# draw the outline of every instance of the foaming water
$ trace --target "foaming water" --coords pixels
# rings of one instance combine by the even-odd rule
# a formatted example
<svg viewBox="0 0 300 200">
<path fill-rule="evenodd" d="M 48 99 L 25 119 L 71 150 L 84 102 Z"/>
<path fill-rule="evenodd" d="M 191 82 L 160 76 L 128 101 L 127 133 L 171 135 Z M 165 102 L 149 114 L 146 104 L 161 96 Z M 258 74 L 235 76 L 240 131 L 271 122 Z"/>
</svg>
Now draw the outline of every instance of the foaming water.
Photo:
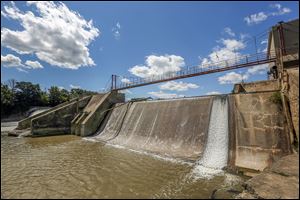
<svg viewBox="0 0 300 200">
<path fill-rule="evenodd" d="M 228 153 L 228 104 L 226 96 L 218 96 L 214 98 L 210 119 L 208 135 L 206 146 L 202 158 L 198 162 L 193 171 L 194 173 L 200 177 L 209 178 L 213 177 L 215 175 L 222 175 L 223 173 L 222 168 L 227 165 Z"/>
</svg>

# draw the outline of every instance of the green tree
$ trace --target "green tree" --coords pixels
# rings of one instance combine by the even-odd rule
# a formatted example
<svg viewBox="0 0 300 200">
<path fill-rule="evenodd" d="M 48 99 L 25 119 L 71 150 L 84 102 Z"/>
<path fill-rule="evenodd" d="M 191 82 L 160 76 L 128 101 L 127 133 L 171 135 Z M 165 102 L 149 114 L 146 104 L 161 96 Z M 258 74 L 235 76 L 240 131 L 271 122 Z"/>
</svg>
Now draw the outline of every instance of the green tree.
<svg viewBox="0 0 300 200">
<path fill-rule="evenodd" d="M 15 88 L 15 103 L 17 106 L 16 108 L 22 112 L 28 109 L 29 109 L 30 106 L 39 106 L 41 102 L 41 90 L 39 84 L 32 84 L 31 82 L 27 82 L 21 81 L 23 82 L 17 82 Z"/>
<path fill-rule="evenodd" d="M 51 106 L 55 106 L 59 104 L 69 100 L 70 99 L 69 92 L 67 90 L 63 89 L 62 90 L 60 89 L 56 86 L 52 86 L 49 90 L 49 103 Z"/>
<path fill-rule="evenodd" d="M 96 92 L 90 91 L 85 90 L 77 88 L 73 88 L 72 90 L 71 88 L 70 95 L 71 100 L 72 98 L 81 97 L 89 95 L 97 94 Z"/>
<path fill-rule="evenodd" d="M 8 86 L 1 83 L 1 116 L 8 115 L 11 113 L 14 105 L 14 95 L 12 91 Z"/>
</svg>

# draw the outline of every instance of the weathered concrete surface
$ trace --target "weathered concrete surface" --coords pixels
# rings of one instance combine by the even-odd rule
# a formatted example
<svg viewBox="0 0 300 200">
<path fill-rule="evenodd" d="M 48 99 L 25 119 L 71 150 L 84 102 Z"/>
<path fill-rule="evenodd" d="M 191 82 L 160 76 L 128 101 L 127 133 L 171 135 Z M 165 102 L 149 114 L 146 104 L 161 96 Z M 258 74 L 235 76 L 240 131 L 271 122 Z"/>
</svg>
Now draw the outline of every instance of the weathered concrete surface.
<svg viewBox="0 0 300 200">
<path fill-rule="evenodd" d="M 72 121 L 71 124 L 71 133 L 73 134 L 80 135 L 80 128 L 81 123 L 86 117 L 90 112 L 92 112 L 96 105 L 100 102 L 102 97 L 105 95 L 103 94 L 96 94 L 98 95 L 93 95 L 86 106 L 85 107 L 82 112 L 78 113 Z"/>
<path fill-rule="evenodd" d="M 267 80 L 265 81 L 258 81 L 246 83 L 239 83 L 234 85 L 234 90 L 233 88 L 234 93 L 249 92 L 269 91 L 279 90 L 279 84 L 277 80 Z"/>
<path fill-rule="evenodd" d="M 114 104 L 125 101 L 125 96 L 123 93 L 111 92 L 106 94 L 102 97 L 97 97 L 91 101 L 91 102 L 90 106 L 86 108 L 87 113 L 88 113 L 80 123 L 79 128 L 80 126 L 80 131 L 78 131 L 80 136 L 88 136 L 94 134 L 98 129 L 102 121 L 107 114 L 108 112 L 107 110 L 113 106 Z"/>
<path fill-rule="evenodd" d="M 171 100 L 152 101 L 142 102 L 133 102 L 132 104 L 118 105 L 114 108 L 103 131 L 97 136 L 95 138 L 115 144 L 127 147 L 131 149 L 139 150 L 143 150 L 168 156 L 184 158 L 185 159 L 195 160 L 199 158 L 204 150 L 208 131 L 210 114 L 212 103 L 212 97 L 204 97 L 202 98 L 198 98 Z"/>
<path fill-rule="evenodd" d="M 70 132 L 71 122 L 74 117 L 75 117 L 76 113 L 80 112 L 87 104 L 91 96 L 87 96 L 82 98 L 77 101 L 73 101 L 70 103 L 66 103 L 62 105 L 57 106 L 56 109 L 52 109 L 41 115 L 39 115 L 31 120 L 31 132 L 33 136 L 53 135 L 62 134 L 69 134 Z"/>
<path fill-rule="evenodd" d="M 296 133 L 297 139 L 299 142 L 299 65 L 297 68 L 291 69 L 287 69 L 289 85 L 288 92 L 288 94 L 290 109 L 292 117 L 293 126 Z"/>
<path fill-rule="evenodd" d="M 274 164 L 271 168 L 266 170 L 262 173 L 252 178 L 245 183 L 245 190 L 241 194 L 236 197 L 239 198 L 253 198 L 276 199 L 299 199 L 299 154 L 293 154 L 282 158 L 278 161 L 274 163 Z"/>
<path fill-rule="evenodd" d="M 290 144 L 285 119 L 282 113 L 281 106 L 282 105 L 273 103 L 270 99 L 273 92 L 261 92 L 263 93 L 239 94 L 230 95 L 229 100 L 230 113 L 229 130 L 230 136 L 229 165 L 237 167 L 241 169 L 250 169 L 262 171 L 266 167 L 270 166 L 272 162 L 277 160 L 281 157 L 290 153 Z"/>
<path fill-rule="evenodd" d="M 18 122 L 17 130 L 18 129 L 26 129 L 31 127 L 31 121 L 32 119 L 37 117 L 40 116 L 44 115 L 53 111 L 68 104 L 70 104 L 77 101 L 78 99 L 79 98 L 75 98 L 63 103 L 51 108 L 35 114 L 36 115 L 31 115 L 28 117 Z"/>
</svg>

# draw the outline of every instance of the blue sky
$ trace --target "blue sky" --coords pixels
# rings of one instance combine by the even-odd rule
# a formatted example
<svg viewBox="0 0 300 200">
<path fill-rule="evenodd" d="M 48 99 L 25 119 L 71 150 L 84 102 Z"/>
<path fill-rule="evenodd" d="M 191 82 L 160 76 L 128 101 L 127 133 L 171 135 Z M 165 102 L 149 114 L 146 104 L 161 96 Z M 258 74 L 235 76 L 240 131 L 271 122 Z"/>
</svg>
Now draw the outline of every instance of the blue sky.
<svg viewBox="0 0 300 200">
<path fill-rule="evenodd" d="M 230 58 L 235 55 L 255 54 L 253 35 L 257 37 L 258 51 L 264 51 L 266 47 L 267 31 L 270 27 L 280 21 L 288 21 L 299 17 L 298 2 L 269 1 L 263 2 L 64 2 L 47 3 L 5 2 L 1 1 L 1 82 L 13 78 L 19 81 L 29 81 L 40 84 L 43 90 L 53 85 L 69 89 L 73 87 L 97 91 L 101 90 L 113 74 L 128 76 L 145 77 L 155 74 L 159 75 L 165 71 L 179 69 L 185 66 L 196 66 L 213 61 L 217 58 Z M 266 66 L 260 66 L 250 70 L 242 69 L 179 80 L 175 82 L 158 84 L 132 89 L 126 92 L 127 98 L 144 96 L 161 97 L 170 97 L 202 95 L 214 93 L 230 93 L 234 83 L 243 80 L 247 82 L 267 79 Z"/>
</svg>

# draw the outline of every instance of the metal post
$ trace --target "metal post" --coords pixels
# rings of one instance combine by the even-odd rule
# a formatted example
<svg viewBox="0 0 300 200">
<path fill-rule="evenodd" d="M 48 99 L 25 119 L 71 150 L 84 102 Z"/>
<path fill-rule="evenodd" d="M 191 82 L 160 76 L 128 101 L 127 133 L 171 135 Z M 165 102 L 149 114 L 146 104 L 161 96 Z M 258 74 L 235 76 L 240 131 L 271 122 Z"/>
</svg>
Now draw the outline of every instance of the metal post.
<svg viewBox="0 0 300 200">
<path fill-rule="evenodd" d="M 279 22 L 279 27 L 278 27 L 280 42 L 280 50 L 281 48 L 282 55 L 286 55 L 285 41 L 284 40 L 283 29 L 282 22 Z"/>
<path fill-rule="evenodd" d="M 117 89 L 116 88 L 116 75 L 112 75 L 112 81 L 111 79 L 112 84 L 111 82 L 112 86 L 111 84 L 111 90 Z"/>
<path fill-rule="evenodd" d="M 258 55 L 257 49 L 256 36 L 254 36 L 255 49 L 257 60 L 258 62 L 258 56 L 257 53 Z"/>
</svg>

